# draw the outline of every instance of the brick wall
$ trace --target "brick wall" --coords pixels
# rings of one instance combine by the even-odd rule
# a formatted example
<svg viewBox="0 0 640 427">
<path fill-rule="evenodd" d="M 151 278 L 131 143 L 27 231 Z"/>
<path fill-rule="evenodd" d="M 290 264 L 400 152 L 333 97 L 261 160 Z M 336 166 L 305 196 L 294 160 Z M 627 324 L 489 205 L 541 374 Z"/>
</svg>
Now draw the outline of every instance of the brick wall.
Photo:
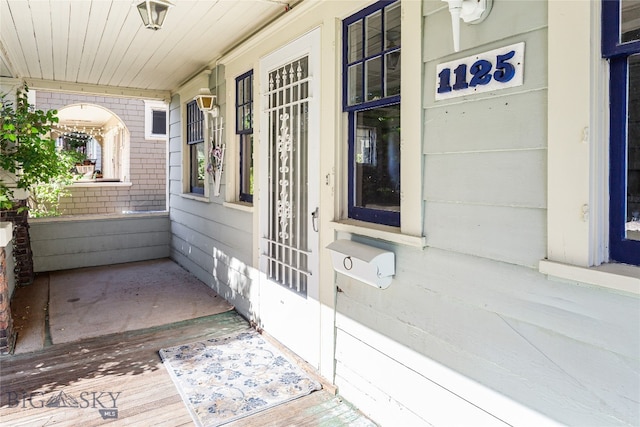
<svg viewBox="0 0 640 427">
<path fill-rule="evenodd" d="M 65 215 L 78 214 L 119 213 L 124 210 L 135 211 L 147 211 L 166 210 L 166 140 L 146 140 L 144 135 L 145 127 L 145 106 L 143 100 L 135 99 L 67 93 L 49 92 L 37 90 L 36 95 L 36 108 L 41 110 L 58 109 L 79 103 L 97 105 L 110 111 L 119 119 L 129 132 L 130 138 L 129 144 L 130 154 L 129 186 L 119 187 L 107 184 L 91 183 L 91 188 L 84 184 L 81 188 L 74 185 L 71 189 L 71 196 L 61 199 L 61 210 Z"/>
<path fill-rule="evenodd" d="M 0 210 L 0 221 L 11 221 L 14 225 L 13 232 L 13 256 L 15 263 L 14 271 L 15 273 L 15 282 L 17 286 L 25 286 L 31 284 L 34 278 L 33 261 L 33 257 L 30 242 L 28 216 L 28 210 L 22 208 L 26 208 L 26 200 L 22 200 L 17 202 L 12 210 Z"/>
</svg>

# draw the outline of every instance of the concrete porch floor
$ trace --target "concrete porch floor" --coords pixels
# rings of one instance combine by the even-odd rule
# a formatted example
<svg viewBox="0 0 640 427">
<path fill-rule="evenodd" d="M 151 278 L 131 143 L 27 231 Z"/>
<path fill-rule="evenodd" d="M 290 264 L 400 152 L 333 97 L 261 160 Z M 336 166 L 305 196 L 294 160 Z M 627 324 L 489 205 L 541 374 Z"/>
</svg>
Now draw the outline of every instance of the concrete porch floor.
<svg viewBox="0 0 640 427">
<path fill-rule="evenodd" d="M 170 259 L 154 260 L 98 267 L 76 269 L 39 274 L 32 285 L 16 289 L 12 302 L 12 311 L 17 338 L 14 353 L 19 354 L 43 349 L 47 345 L 78 341 L 82 339 L 164 325 L 225 312 L 234 308 L 209 288 Z"/>
</svg>

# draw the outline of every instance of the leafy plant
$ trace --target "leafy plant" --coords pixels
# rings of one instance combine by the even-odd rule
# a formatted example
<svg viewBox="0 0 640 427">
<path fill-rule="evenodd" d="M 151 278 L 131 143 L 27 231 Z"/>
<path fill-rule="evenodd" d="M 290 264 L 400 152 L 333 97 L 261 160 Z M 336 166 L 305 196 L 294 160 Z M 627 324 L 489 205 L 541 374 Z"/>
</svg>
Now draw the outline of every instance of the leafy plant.
<svg viewBox="0 0 640 427">
<path fill-rule="evenodd" d="M 56 110 L 43 111 L 34 109 L 29 105 L 27 97 L 28 89 L 26 85 L 22 90 L 18 90 L 15 105 L 6 99 L 6 94 L 1 96 L 0 123 L 0 168 L 10 174 L 4 174 L 0 185 L 0 209 L 11 209 L 14 205 L 14 188 L 23 189 L 29 191 L 36 202 L 39 198 L 38 187 L 42 186 L 51 185 L 62 190 L 65 184 L 72 179 L 68 157 L 56 150 L 55 141 L 48 136 L 53 123 L 57 123 Z"/>
<path fill-rule="evenodd" d="M 61 215 L 59 209 L 59 201 L 61 197 L 66 196 L 70 194 L 68 187 L 78 176 L 71 173 L 67 173 L 66 171 L 73 170 L 75 164 L 83 159 L 84 155 L 75 151 L 69 150 L 64 150 L 57 153 L 61 159 L 59 160 L 65 164 L 65 174 L 55 177 L 47 183 L 41 183 L 31 188 L 29 198 L 29 214 L 33 217 L 48 217 Z"/>
</svg>

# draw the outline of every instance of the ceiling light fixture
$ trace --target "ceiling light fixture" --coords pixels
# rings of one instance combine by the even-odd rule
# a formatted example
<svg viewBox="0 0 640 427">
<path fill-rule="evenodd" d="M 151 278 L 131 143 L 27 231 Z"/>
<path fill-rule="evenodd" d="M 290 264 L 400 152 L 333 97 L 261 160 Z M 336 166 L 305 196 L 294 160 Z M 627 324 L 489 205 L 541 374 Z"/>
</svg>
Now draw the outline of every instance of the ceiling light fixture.
<svg viewBox="0 0 640 427">
<path fill-rule="evenodd" d="M 143 22 L 146 28 L 154 30 L 159 30 L 162 26 L 169 8 L 174 6 L 169 0 L 145 0 L 138 4 L 137 8 L 141 16 Z"/>
</svg>

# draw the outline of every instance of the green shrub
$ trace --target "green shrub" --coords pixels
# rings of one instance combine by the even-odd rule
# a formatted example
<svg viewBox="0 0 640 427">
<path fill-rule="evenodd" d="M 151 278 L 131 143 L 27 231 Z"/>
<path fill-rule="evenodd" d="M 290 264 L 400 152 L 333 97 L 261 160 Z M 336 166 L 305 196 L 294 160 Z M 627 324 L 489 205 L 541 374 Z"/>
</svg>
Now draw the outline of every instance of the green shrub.
<svg viewBox="0 0 640 427">
<path fill-rule="evenodd" d="M 0 123 L 0 168 L 10 173 L 12 182 L 0 181 L 0 209 L 11 209 L 14 204 L 14 191 L 13 187 L 29 191 L 31 210 L 34 214 L 42 216 L 48 212 L 57 212 L 57 202 L 66 185 L 70 184 L 73 179 L 71 172 L 72 160 L 71 156 L 57 150 L 54 141 L 49 135 L 52 124 L 58 122 L 56 110 L 43 111 L 34 109 L 29 105 L 27 97 L 28 90 L 26 86 L 17 92 L 15 104 L 6 99 L 6 94 L 1 96 Z"/>
</svg>

